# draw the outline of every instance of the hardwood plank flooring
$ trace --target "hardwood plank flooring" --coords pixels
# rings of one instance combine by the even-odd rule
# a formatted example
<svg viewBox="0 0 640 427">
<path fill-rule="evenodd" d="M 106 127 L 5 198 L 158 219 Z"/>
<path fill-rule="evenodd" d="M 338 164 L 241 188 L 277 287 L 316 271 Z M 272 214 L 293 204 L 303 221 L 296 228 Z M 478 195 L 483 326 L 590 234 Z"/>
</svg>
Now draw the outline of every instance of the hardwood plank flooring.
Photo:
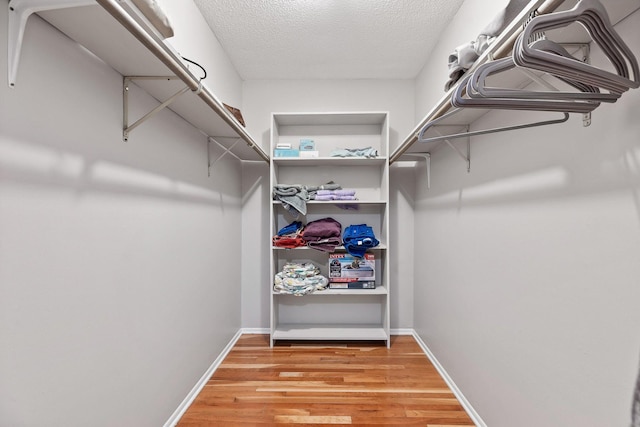
<svg viewBox="0 0 640 427">
<path fill-rule="evenodd" d="M 180 427 L 208 426 L 261 426 L 285 424 L 302 424 L 306 426 L 324 426 L 347 425 L 370 426 L 384 425 L 442 427 L 474 426 L 473 422 L 415 341 L 412 336 L 392 336 L 390 350 L 380 343 L 356 342 L 282 342 L 270 349 L 268 335 L 243 335 L 208 382 L 178 423 Z"/>
</svg>

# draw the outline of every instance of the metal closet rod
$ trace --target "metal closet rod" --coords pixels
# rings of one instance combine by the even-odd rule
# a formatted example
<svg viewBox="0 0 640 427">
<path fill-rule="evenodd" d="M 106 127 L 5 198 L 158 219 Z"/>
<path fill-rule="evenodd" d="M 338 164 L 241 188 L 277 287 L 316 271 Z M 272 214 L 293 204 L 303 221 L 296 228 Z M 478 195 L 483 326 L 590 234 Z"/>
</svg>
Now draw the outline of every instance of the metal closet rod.
<svg viewBox="0 0 640 427">
<path fill-rule="evenodd" d="M 183 63 L 153 38 L 118 4 L 117 0 L 97 0 L 97 3 L 105 9 L 110 14 L 157 57 L 161 61 L 179 78 L 222 118 L 226 123 L 234 129 L 238 134 L 253 150 L 257 152 L 262 159 L 269 163 L 269 156 L 255 142 L 251 137 L 230 115 L 223 106 L 206 88 L 202 87 L 199 81 L 188 69 Z"/>
<path fill-rule="evenodd" d="M 475 62 L 465 74 L 472 72 L 480 65 L 490 59 L 497 59 L 505 57 L 510 54 L 516 39 L 523 30 L 522 23 L 532 11 L 537 10 L 538 14 L 544 14 L 551 13 L 561 5 L 566 0 L 532 0 L 529 4 L 500 35 Z M 452 108 L 451 99 L 451 93 L 455 88 L 455 84 L 431 111 L 422 120 L 392 154 L 389 159 L 390 163 L 397 161 L 418 139 L 418 134 L 423 127 L 429 122 L 442 116 Z"/>
</svg>

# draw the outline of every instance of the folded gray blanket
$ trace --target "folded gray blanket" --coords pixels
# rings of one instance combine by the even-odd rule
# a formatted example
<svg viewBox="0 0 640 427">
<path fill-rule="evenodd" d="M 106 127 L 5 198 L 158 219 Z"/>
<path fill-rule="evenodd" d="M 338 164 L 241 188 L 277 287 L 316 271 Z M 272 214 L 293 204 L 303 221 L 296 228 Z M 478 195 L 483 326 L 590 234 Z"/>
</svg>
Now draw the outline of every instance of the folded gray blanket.
<svg viewBox="0 0 640 427">
<path fill-rule="evenodd" d="M 283 203 L 284 208 L 287 209 L 296 219 L 301 214 L 305 216 L 307 212 L 306 203 L 307 201 L 315 198 L 315 194 L 320 190 L 337 190 L 341 188 L 340 185 L 331 182 L 323 185 L 316 186 L 293 184 L 275 184 L 272 190 L 272 198 Z"/>
<path fill-rule="evenodd" d="M 449 90 L 473 64 L 503 30 L 510 24 L 529 2 L 529 0 L 510 0 L 506 7 L 496 15 L 488 25 L 483 29 L 475 40 L 461 45 L 455 48 L 448 58 L 449 78 L 445 85 L 445 91 Z"/>
</svg>

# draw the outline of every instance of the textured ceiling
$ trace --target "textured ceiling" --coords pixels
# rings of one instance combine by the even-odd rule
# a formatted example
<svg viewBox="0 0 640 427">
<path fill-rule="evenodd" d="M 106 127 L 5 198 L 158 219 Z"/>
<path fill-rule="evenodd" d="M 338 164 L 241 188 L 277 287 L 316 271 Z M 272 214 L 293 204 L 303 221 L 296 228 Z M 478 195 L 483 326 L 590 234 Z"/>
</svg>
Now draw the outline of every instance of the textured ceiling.
<svg viewBox="0 0 640 427">
<path fill-rule="evenodd" d="M 439 35 L 461 5 L 464 0 L 194 0 L 200 9 L 239 73 L 244 80 L 263 79 L 398 79 L 414 78 L 422 68 Z"/>
</svg>

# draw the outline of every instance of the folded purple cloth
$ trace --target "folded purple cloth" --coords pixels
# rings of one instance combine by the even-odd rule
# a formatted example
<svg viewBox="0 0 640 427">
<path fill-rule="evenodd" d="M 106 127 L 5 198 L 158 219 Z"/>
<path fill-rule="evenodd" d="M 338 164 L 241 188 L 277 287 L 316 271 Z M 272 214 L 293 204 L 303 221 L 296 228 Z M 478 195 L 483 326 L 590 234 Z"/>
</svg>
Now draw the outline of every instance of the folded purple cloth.
<svg viewBox="0 0 640 427">
<path fill-rule="evenodd" d="M 307 246 L 314 249 L 325 252 L 334 252 L 337 246 L 340 246 L 342 243 L 341 239 L 337 237 L 330 237 L 332 238 L 327 238 L 314 241 L 308 241 Z"/>
<path fill-rule="evenodd" d="M 357 200 L 357 198 L 353 195 L 317 195 L 315 199 L 317 201 L 322 201 L 341 200 Z"/>
<path fill-rule="evenodd" d="M 318 190 L 316 194 L 316 196 L 328 196 L 332 195 L 345 196 L 354 196 L 356 192 L 353 190 L 338 189 L 336 190 Z"/>
<path fill-rule="evenodd" d="M 342 228 L 340 223 L 332 218 L 329 217 L 310 222 L 305 226 L 301 234 L 302 238 L 306 241 L 317 241 L 324 238 L 336 237 L 341 238 Z"/>
</svg>

